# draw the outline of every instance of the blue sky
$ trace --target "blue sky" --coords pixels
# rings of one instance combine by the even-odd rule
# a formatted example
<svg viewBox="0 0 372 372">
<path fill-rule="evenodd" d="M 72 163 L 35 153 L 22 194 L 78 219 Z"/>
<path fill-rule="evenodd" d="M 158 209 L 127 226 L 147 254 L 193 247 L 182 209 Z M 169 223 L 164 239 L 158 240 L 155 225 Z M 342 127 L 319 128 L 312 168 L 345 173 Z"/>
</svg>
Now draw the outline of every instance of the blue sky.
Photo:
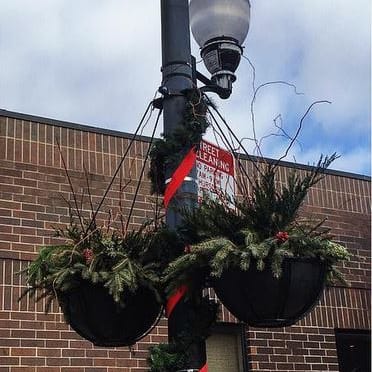
<svg viewBox="0 0 372 372">
<path fill-rule="evenodd" d="M 131 1 L 113 0 L 80 0 L 72 3 L 64 0 L 2 0 L 0 16 L 0 108 L 129 132 L 134 130 L 147 104 L 152 98 L 161 80 L 160 1 L 152 0 Z M 369 0 L 359 0 L 352 3 L 346 0 L 252 0 L 251 25 L 244 52 L 256 68 L 256 86 L 269 81 L 283 80 L 294 84 L 303 95 L 295 95 L 293 89 L 284 85 L 272 85 L 260 90 L 254 106 L 256 131 L 259 138 L 275 132 L 274 118 L 281 114 L 283 128 L 289 133 L 294 133 L 302 116 L 310 104 L 317 100 L 330 100 L 332 104 L 317 104 L 306 118 L 302 133 L 286 160 L 307 164 L 316 162 L 320 154 L 340 153 L 341 157 L 331 166 L 339 170 L 370 175 L 371 71 L 371 41 L 370 22 L 371 6 Z M 242 59 L 232 97 L 227 101 L 215 100 L 220 110 L 239 137 L 252 137 L 250 106 L 252 98 L 252 70 L 247 60 Z M 282 155 L 288 143 L 281 138 L 269 137 L 260 148 L 265 156 L 276 158 Z M 254 152 L 252 141 L 244 141 L 248 150 Z M 193 42 L 193 54 L 199 57 L 198 47 Z"/>
</svg>

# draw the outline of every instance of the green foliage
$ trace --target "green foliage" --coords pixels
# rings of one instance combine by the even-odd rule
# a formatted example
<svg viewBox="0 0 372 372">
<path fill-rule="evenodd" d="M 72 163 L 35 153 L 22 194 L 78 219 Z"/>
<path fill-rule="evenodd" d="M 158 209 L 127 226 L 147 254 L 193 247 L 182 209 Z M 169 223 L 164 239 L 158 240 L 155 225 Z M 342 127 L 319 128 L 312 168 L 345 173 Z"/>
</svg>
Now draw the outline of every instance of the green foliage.
<svg viewBox="0 0 372 372">
<path fill-rule="evenodd" d="M 184 90 L 186 98 L 186 107 L 184 113 L 183 122 L 179 125 L 175 126 L 175 129 L 164 138 L 156 140 L 153 144 L 150 153 L 150 166 L 149 177 L 151 181 L 151 193 L 163 194 L 165 189 L 166 169 L 175 169 L 186 154 L 194 145 L 198 146 L 209 124 L 206 118 L 207 105 L 205 99 L 197 89 Z"/>
<path fill-rule="evenodd" d="M 193 244 L 201 242 L 205 240 L 219 236 L 223 236 L 239 244 L 244 238 L 240 231 L 247 225 L 248 221 L 244 215 L 232 209 L 226 207 L 217 200 L 204 199 L 197 209 L 183 209 L 181 213 L 183 217 L 183 224 L 179 227 L 178 231 L 183 240 L 187 244 Z"/>
<path fill-rule="evenodd" d="M 145 224 L 137 231 L 130 231 L 125 236 L 121 236 L 115 231 L 106 232 L 93 226 L 87 231 L 79 226 L 73 223 L 64 229 L 55 230 L 57 236 L 66 238 L 67 242 L 63 245 L 42 247 L 37 258 L 28 267 L 25 271 L 27 278 L 28 287 L 21 297 L 28 293 L 36 297 L 36 301 L 47 296 L 49 305 L 53 298 L 58 297 L 58 292 L 66 292 L 78 286 L 81 280 L 87 280 L 96 284 L 100 283 L 106 288 L 116 302 L 125 306 L 125 292 L 135 292 L 139 286 L 147 286 L 156 293 L 160 302 L 162 297 L 161 292 L 160 279 L 161 273 L 175 253 L 168 258 L 164 251 L 170 252 L 172 248 L 168 246 L 175 244 L 176 240 L 171 232 L 167 232 L 163 226 L 155 231 L 151 229 Z"/>
<path fill-rule="evenodd" d="M 237 202 L 237 207 L 247 222 L 250 229 L 258 234 L 260 239 L 264 239 L 272 236 L 279 231 L 285 231 L 292 222 L 296 219 L 298 210 L 307 195 L 310 188 L 320 181 L 324 175 L 324 171 L 337 157 L 336 153 L 332 155 L 320 158 L 316 166 L 302 177 L 293 169 L 287 180 L 286 184 L 278 185 L 277 174 L 277 166 L 273 165 L 267 165 L 262 174 L 254 180 L 252 187 L 253 189 L 252 194 L 249 199 L 244 199 L 241 203 Z"/>
<path fill-rule="evenodd" d="M 322 179 L 324 171 L 336 157 L 335 154 L 329 157 L 321 157 L 317 165 L 302 177 L 294 170 L 288 178 L 286 184 L 279 185 L 277 181 L 277 167 L 269 164 L 252 184 L 252 195 L 246 195 L 240 200 L 234 200 L 235 208 L 226 207 L 231 204 L 231 200 L 216 201 L 205 199 L 197 210 L 183 210 L 184 224 L 178 229 L 183 241 L 190 245 L 189 252 L 170 263 L 164 279 L 167 292 L 173 292 L 180 284 L 186 284 L 192 289 L 197 277 L 199 282 L 208 280 L 208 277 L 220 277 L 225 270 L 232 267 L 248 270 L 253 263 L 259 271 L 270 266 L 274 277 L 280 278 L 282 271 L 282 261 L 287 257 L 318 258 L 326 263 L 328 281 L 343 280 L 335 265 L 351 257 L 346 248 L 332 241 L 328 231 L 322 227 L 322 223 L 312 224 L 299 220 L 297 214 L 310 188 Z"/>
<path fill-rule="evenodd" d="M 189 323 L 184 325 L 184 332 L 181 334 L 169 344 L 160 344 L 150 348 L 150 354 L 148 361 L 150 368 L 150 372 L 172 372 L 186 368 L 189 360 L 190 350 L 193 344 L 198 343 L 206 339 L 210 334 L 210 329 L 216 322 L 218 311 L 218 303 L 214 302 L 205 297 L 200 299 L 189 298 L 185 301 L 193 301 L 193 305 L 189 310 Z"/>
<path fill-rule="evenodd" d="M 149 372 L 173 372 L 181 369 L 185 367 L 188 359 L 188 354 L 177 345 L 173 343 L 172 344 L 164 343 L 158 344 L 149 348 L 150 355 L 148 359 L 148 363 L 150 368 Z"/>
</svg>

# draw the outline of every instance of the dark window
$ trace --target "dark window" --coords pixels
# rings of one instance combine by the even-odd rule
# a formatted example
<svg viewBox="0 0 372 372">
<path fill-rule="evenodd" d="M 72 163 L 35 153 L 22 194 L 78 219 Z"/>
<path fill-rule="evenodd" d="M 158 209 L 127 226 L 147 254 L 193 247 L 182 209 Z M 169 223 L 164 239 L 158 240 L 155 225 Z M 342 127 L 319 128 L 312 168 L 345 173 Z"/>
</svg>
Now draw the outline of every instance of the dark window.
<svg viewBox="0 0 372 372">
<path fill-rule="evenodd" d="M 371 344 L 370 333 L 369 331 L 355 330 L 335 330 L 339 368 L 340 372 L 371 372 Z"/>
</svg>

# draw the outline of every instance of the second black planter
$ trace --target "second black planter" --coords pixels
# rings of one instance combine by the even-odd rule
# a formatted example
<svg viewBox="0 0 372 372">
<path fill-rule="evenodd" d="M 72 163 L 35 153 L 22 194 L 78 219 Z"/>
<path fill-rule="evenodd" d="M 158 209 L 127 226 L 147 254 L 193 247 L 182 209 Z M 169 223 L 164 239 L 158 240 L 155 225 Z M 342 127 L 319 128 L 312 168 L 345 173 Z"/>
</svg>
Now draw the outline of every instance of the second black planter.
<svg viewBox="0 0 372 372">
<path fill-rule="evenodd" d="M 231 269 L 224 272 L 221 277 L 214 281 L 214 288 L 218 297 L 224 305 L 235 317 L 251 326 L 260 327 L 282 327 L 292 325 L 309 312 L 316 304 L 324 288 L 326 272 L 326 266 L 322 261 L 315 259 L 307 259 L 292 258 L 283 260 L 282 275 L 278 280 L 274 277 L 270 267 L 266 267 L 263 271 L 258 271 L 253 261 L 248 271 L 242 271 L 238 269 Z"/>
<path fill-rule="evenodd" d="M 82 280 L 79 288 L 59 295 L 59 301 L 66 320 L 77 333 L 97 346 L 109 347 L 128 346 L 132 345 L 145 335 L 154 325 L 163 307 L 158 302 L 154 292 L 147 287 L 139 287 L 135 293 L 126 292 L 125 299 L 126 306 L 122 307 L 115 303 L 107 289 L 100 285 L 95 285 L 90 282 Z"/>
</svg>

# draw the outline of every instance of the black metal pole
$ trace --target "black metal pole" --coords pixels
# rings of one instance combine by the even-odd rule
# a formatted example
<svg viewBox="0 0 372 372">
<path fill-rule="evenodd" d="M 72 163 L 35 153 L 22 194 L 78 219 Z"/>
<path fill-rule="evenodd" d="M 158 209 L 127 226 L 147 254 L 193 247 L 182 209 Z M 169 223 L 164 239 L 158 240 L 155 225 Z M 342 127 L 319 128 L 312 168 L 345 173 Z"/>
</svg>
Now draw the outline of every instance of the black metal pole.
<svg viewBox="0 0 372 372">
<path fill-rule="evenodd" d="M 161 0 L 162 42 L 162 68 L 163 80 L 162 85 L 165 92 L 163 104 L 164 132 L 165 136 L 169 135 L 177 126 L 182 125 L 186 99 L 182 91 L 193 87 L 192 76 L 189 19 L 189 7 L 188 0 Z M 195 312 L 192 301 L 181 301 L 175 309 L 168 322 L 168 337 L 170 342 L 176 341 L 192 327 L 192 323 Z M 196 204 L 197 196 L 196 169 L 194 168 L 181 187 L 175 198 L 178 207 L 187 205 L 192 206 Z M 185 370 L 197 371 L 205 364 L 205 342 L 198 342 L 191 345 L 189 364 Z M 176 228 L 181 219 L 178 212 L 170 207 L 167 211 L 166 222 L 172 228 Z M 168 169 L 166 175 L 169 179 L 175 169 Z"/>
<path fill-rule="evenodd" d="M 162 84 L 167 90 L 168 94 L 164 95 L 163 107 L 164 129 L 165 136 L 172 132 L 182 122 L 186 99 L 181 92 L 185 89 L 189 89 L 193 87 L 192 78 L 191 53 L 190 40 L 188 0 L 161 0 L 162 34 L 162 68 L 163 80 Z M 195 202 L 197 191 L 195 168 L 182 186 L 178 196 L 177 204 L 184 203 L 188 205 Z M 167 212 L 167 224 L 172 227 L 176 227 L 180 220 L 179 215 L 170 208 Z M 171 176 L 173 169 L 168 169 L 166 176 L 168 180 Z"/>
</svg>

